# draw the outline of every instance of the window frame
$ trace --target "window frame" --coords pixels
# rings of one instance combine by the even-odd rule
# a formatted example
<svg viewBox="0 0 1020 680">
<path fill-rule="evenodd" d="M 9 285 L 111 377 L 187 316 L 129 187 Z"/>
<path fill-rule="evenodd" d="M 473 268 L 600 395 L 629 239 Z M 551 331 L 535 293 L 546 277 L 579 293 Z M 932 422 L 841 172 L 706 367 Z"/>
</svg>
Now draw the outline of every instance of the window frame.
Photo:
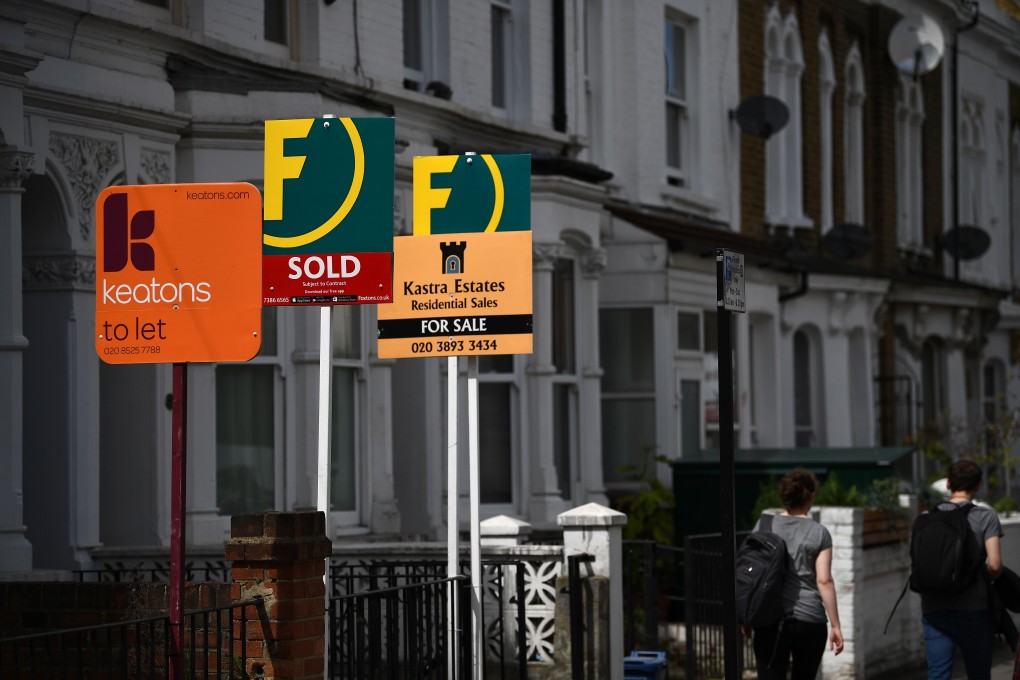
<svg viewBox="0 0 1020 680">
<path fill-rule="evenodd" d="M 403 0 L 403 27 L 404 47 L 406 48 L 408 25 L 406 6 L 410 3 L 417 4 L 419 21 L 417 26 L 412 27 L 417 35 L 421 63 L 418 69 L 408 65 L 406 49 L 402 53 L 402 62 L 404 73 L 404 89 L 420 92 L 427 92 L 432 83 L 439 82 L 449 86 L 448 62 L 445 49 L 449 42 L 448 21 L 448 0 Z"/>
<path fill-rule="evenodd" d="M 920 81 L 901 73 L 898 89 L 896 116 L 897 170 L 897 224 L 898 244 L 901 249 L 919 251 L 924 250 L 923 205 L 923 141 L 922 128 L 925 116 Z"/>
<path fill-rule="evenodd" d="M 263 21 L 262 44 L 263 51 L 271 56 L 287 60 L 297 60 L 299 52 L 299 7 L 296 0 L 263 0 Z M 267 26 L 268 18 L 265 13 L 265 9 L 268 4 L 273 4 L 283 8 L 284 16 L 287 23 L 284 32 L 286 36 L 286 43 L 281 43 L 267 37 Z"/>
<path fill-rule="evenodd" d="M 490 105 L 494 110 L 502 112 L 506 115 L 510 115 L 513 104 L 514 61 L 515 53 L 513 24 L 514 20 L 514 11 L 513 0 L 490 0 L 490 27 L 491 31 L 490 40 L 491 75 Z M 498 49 L 495 30 L 497 13 L 504 14 L 504 20 L 498 25 L 502 30 L 502 51 Z M 501 92 L 497 85 L 497 70 L 501 77 L 502 85 Z M 501 58 L 497 67 L 497 54 Z"/>
<path fill-rule="evenodd" d="M 765 93 L 781 100 L 787 106 L 789 118 L 785 127 L 766 141 L 766 221 L 769 225 L 808 228 L 814 225 L 804 213 L 803 177 L 802 102 L 801 98 L 802 78 L 805 67 L 800 29 L 794 11 L 788 12 L 785 19 L 781 17 L 778 5 L 773 5 L 766 16 L 765 29 Z"/>
<path fill-rule="evenodd" d="M 613 410 L 606 407 L 607 403 L 646 402 L 651 415 L 651 425 L 652 440 L 640 447 L 651 447 L 656 450 L 659 445 L 656 435 L 658 417 L 656 401 L 656 388 L 654 359 L 655 342 L 654 333 L 656 309 L 654 305 L 635 304 L 603 306 L 598 309 L 600 329 L 603 322 L 603 314 L 647 312 L 648 332 L 642 336 L 647 339 L 651 352 L 646 352 L 653 360 L 648 386 L 643 389 L 608 389 L 606 379 L 610 371 L 604 370 L 600 396 L 601 408 L 603 421 L 599 426 L 604 430 L 608 416 Z M 635 464 L 636 472 L 644 474 L 646 478 L 652 478 L 656 473 L 654 464 L 642 469 L 642 465 L 649 462 L 638 460 L 638 451 L 633 451 L 628 457 L 611 461 L 606 459 L 607 447 L 603 446 L 603 477 L 605 488 L 610 491 L 620 491 L 633 489 L 638 482 L 617 475 L 615 469 L 607 463 L 619 463 L 622 459 L 625 465 Z M 600 333 L 600 354 L 603 366 L 617 353 L 603 351 L 604 335 Z"/>
<path fill-rule="evenodd" d="M 844 70 L 845 97 L 844 102 L 844 182 L 845 186 L 844 215 L 845 222 L 863 225 L 865 220 L 864 135 L 864 105 L 866 98 L 866 84 L 863 65 L 858 44 L 855 40 L 849 49 Z"/>
<path fill-rule="evenodd" d="M 263 307 L 261 324 L 264 339 L 266 335 L 265 329 L 270 322 L 274 326 L 275 340 L 273 353 L 266 351 L 266 344 L 264 340 L 256 356 L 246 362 L 223 362 L 213 365 L 213 384 L 215 389 L 218 384 L 220 367 L 226 366 L 246 368 L 261 366 L 272 366 L 273 370 L 273 506 L 274 510 L 284 507 L 287 490 L 282 482 L 286 478 L 284 474 L 285 464 L 285 444 L 286 410 L 283 379 L 284 369 L 284 359 L 281 350 L 282 327 L 280 307 Z M 212 424 L 215 459 L 213 465 L 213 471 L 217 479 L 213 504 L 217 509 L 217 515 L 229 523 L 231 517 L 220 509 L 219 486 L 218 482 L 220 462 L 219 438 L 217 433 L 219 413 L 219 405 L 218 396 L 213 396 L 214 411 Z M 266 316 L 272 316 L 271 322 Z"/>
<path fill-rule="evenodd" d="M 692 128 L 693 110 L 690 99 L 690 91 L 692 80 L 691 55 L 692 21 L 674 12 L 667 11 L 664 21 L 664 40 L 663 49 L 665 76 L 664 101 L 665 131 L 665 165 L 666 183 L 673 188 L 690 189 L 692 173 Z M 670 44 L 669 36 L 682 35 L 679 57 L 682 61 L 679 76 L 670 75 L 678 71 L 673 61 L 678 56 L 675 48 L 672 54 L 668 48 Z M 676 119 L 679 129 L 675 131 L 676 148 L 671 148 L 671 114 L 673 110 L 677 111 Z M 678 93 L 674 88 L 678 80 L 682 91 Z M 676 165 L 671 161 L 675 155 Z"/>
<path fill-rule="evenodd" d="M 819 56 L 819 101 L 820 147 L 821 195 L 821 229 L 823 234 L 834 226 L 833 184 L 833 117 L 832 100 L 836 85 L 835 69 L 831 48 L 827 33 L 824 29 L 820 33 L 818 42 Z"/>
</svg>

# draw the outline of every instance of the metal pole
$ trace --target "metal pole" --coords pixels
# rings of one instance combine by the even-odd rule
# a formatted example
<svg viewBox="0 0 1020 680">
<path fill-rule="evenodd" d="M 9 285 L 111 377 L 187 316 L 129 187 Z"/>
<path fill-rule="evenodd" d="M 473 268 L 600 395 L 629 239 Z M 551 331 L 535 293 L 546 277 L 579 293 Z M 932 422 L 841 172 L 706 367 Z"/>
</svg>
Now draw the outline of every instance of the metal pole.
<svg viewBox="0 0 1020 680">
<path fill-rule="evenodd" d="M 458 477 L 458 358 L 450 355 L 447 359 L 447 417 L 448 440 L 447 447 L 447 461 L 448 471 L 447 492 L 448 540 L 447 557 L 448 593 L 448 619 L 449 623 L 447 653 L 449 680 L 455 680 L 458 655 L 460 651 L 457 634 L 460 628 L 459 623 L 458 593 L 459 581 L 452 580 L 459 574 L 458 562 L 459 548 L 458 504 L 459 500 Z"/>
<path fill-rule="evenodd" d="M 171 511 L 171 547 L 169 584 L 169 608 L 171 648 L 169 663 L 170 679 L 177 680 L 183 679 L 184 663 L 183 636 L 184 621 L 183 616 L 184 558 L 185 548 L 186 464 L 187 411 L 187 363 L 173 363 L 172 428 Z"/>
<path fill-rule="evenodd" d="M 740 642 L 736 618 L 735 567 L 734 443 L 733 420 L 733 374 L 730 327 L 730 313 L 723 304 L 725 279 L 723 250 L 717 250 L 717 318 L 719 385 L 720 487 L 720 508 L 722 567 L 724 626 L 724 670 L 726 680 L 737 680 L 739 676 L 739 652 Z"/>
<path fill-rule="evenodd" d="M 319 375 L 318 437 L 317 442 L 317 509 L 324 513 L 324 529 L 326 536 L 330 536 L 329 522 L 330 510 L 330 474 L 331 416 L 332 351 L 331 306 L 322 306 L 320 310 Z M 325 558 L 324 581 L 326 603 L 328 603 L 330 592 L 329 568 L 330 564 L 330 554 Z M 324 614 L 324 641 L 326 650 L 331 649 L 328 605 Z M 324 678 L 329 678 L 328 654 L 327 661 L 324 665 Z"/>
<path fill-rule="evenodd" d="M 470 536 L 471 583 L 472 589 L 472 659 L 473 663 L 472 676 L 475 680 L 483 680 L 484 640 L 481 604 L 482 584 L 480 549 L 479 498 L 479 451 L 478 428 L 478 357 L 471 354 L 468 358 L 468 393 L 469 455 Z"/>
</svg>

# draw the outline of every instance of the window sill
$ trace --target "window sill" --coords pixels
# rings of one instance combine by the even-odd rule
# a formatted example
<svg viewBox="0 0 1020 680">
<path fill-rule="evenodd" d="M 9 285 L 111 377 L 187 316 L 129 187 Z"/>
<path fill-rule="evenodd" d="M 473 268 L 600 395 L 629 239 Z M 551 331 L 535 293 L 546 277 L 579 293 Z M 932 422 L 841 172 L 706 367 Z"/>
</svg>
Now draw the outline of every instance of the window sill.
<svg viewBox="0 0 1020 680">
<path fill-rule="evenodd" d="M 685 210 L 695 210 L 700 212 L 713 213 L 719 210 L 718 202 L 707 196 L 689 189 L 663 184 L 660 193 L 662 199 L 665 205 L 673 208 Z"/>
<path fill-rule="evenodd" d="M 769 233 L 776 235 L 792 235 L 798 231 L 810 230 L 814 228 L 814 221 L 806 216 L 802 216 L 794 218 L 789 217 L 767 216 L 766 221 Z"/>
</svg>

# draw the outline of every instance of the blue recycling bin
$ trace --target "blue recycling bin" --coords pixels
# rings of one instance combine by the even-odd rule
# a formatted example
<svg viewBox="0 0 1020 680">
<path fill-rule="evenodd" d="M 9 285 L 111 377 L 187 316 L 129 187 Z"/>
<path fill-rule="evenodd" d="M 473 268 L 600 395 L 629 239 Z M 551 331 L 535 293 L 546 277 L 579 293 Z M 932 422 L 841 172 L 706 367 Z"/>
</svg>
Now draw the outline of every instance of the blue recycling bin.
<svg viewBox="0 0 1020 680">
<path fill-rule="evenodd" d="M 664 680 L 666 676 L 666 653 L 662 651 L 654 651 L 634 650 L 624 660 L 624 680 Z"/>
</svg>

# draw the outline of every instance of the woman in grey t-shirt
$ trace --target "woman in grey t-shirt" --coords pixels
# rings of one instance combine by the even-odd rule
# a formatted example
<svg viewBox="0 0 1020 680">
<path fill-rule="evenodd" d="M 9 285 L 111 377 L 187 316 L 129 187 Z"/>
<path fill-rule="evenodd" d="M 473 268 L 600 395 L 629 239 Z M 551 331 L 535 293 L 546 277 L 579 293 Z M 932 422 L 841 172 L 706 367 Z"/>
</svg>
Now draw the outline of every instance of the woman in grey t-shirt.
<svg viewBox="0 0 1020 680">
<path fill-rule="evenodd" d="M 753 629 L 753 643 L 759 680 L 785 680 L 787 669 L 791 669 L 791 680 L 814 680 L 825 649 L 826 638 L 837 655 L 844 649 L 836 599 L 835 588 L 831 573 L 832 541 L 829 530 L 808 516 L 819 484 L 815 475 L 803 469 L 798 469 L 782 477 L 779 493 L 786 511 L 773 519 L 772 531 L 784 539 L 787 550 L 787 566 L 783 592 L 784 618 L 779 624 Z M 750 636 L 752 631 L 745 626 L 744 634 Z M 831 629 L 826 624 L 827 616 Z"/>
</svg>

